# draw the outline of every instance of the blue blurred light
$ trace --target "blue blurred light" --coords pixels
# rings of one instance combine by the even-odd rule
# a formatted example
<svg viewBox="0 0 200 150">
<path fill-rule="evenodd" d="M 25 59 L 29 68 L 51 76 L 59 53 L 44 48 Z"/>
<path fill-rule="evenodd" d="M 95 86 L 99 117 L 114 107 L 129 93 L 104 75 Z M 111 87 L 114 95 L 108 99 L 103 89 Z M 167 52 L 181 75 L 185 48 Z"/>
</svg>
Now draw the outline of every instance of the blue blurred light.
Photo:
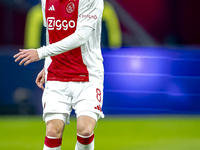
<svg viewBox="0 0 200 150">
<path fill-rule="evenodd" d="M 133 67 L 133 71 L 134 69 L 137 73 L 141 68 L 142 66 L 142 62 L 140 58 L 136 56 L 135 58 L 132 58 L 131 63 L 130 62 L 132 69 Z"/>
</svg>

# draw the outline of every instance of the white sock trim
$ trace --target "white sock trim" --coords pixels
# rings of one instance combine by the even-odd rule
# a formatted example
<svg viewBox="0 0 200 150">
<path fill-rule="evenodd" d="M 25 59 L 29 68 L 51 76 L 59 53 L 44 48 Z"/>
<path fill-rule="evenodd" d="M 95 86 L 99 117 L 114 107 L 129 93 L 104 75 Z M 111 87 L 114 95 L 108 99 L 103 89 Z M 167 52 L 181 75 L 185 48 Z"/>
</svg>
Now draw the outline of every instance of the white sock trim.
<svg viewBox="0 0 200 150">
<path fill-rule="evenodd" d="M 58 139 L 60 138 L 48 136 L 46 136 L 50 139 Z"/>
<path fill-rule="evenodd" d="M 87 138 L 91 137 L 94 133 L 92 133 L 92 134 L 88 136 L 84 136 L 80 135 L 77 133 L 77 137 L 78 136 L 82 138 Z"/>
</svg>

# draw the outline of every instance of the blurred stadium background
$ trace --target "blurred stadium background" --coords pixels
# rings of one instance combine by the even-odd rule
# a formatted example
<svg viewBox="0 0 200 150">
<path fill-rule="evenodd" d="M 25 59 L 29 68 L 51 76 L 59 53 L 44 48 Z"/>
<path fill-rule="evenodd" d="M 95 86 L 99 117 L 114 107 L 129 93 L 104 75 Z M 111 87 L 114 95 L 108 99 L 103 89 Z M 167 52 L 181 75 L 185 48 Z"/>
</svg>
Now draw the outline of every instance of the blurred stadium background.
<svg viewBox="0 0 200 150">
<path fill-rule="evenodd" d="M 165 150 L 169 149 L 174 150 L 199 150 L 200 146 L 200 121 L 199 117 L 200 111 L 200 31 L 200 0 L 124 0 L 106 0 L 102 26 L 102 51 L 104 59 L 105 71 L 104 102 L 103 110 L 106 116 L 106 119 L 99 121 L 96 131 L 96 149 L 123 150 Z M 14 63 L 13 55 L 18 52 L 18 48 L 37 48 L 45 44 L 45 31 L 42 25 L 42 18 L 39 0 L 0 0 L 0 84 L 0 149 L 5 149 L 9 150 L 18 149 L 29 149 L 31 150 L 42 149 L 45 132 L 45 126 L 41 116 L 42 112 L 41 99 L 42 92 L 34 83 L 37 74 L 43 66 L 43 61 L 38 62 L 31 64 L 26 67 Z M 67 126 L 63 144 L 63 149 L 73 149 L 76 140 L 75 117 L 72 115 L 71 125 Z"/>
</svg>

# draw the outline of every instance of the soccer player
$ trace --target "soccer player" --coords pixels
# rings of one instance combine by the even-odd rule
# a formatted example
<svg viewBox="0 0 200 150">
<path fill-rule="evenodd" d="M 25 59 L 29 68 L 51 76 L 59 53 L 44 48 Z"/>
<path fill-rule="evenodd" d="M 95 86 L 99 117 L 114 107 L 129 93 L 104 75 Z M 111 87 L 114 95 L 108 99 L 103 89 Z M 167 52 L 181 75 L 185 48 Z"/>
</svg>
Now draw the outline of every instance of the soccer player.
<svg viewBox="0 0 200 150">
<path fill-rule="evenodd" d="M 46 135 L 43 150 L 60 150 L 61 146 L 63 131 L 66 124 L 69 124 L 70 113 L 74 108 L 77 118 L 77 140 L 75 150 L 94 150 L 94 127 L 99 118 L 104 118 L 104 115 L 101 109 L 103 98 L 103 79 L 104 77 L 103 60 L 100 47 L 101 25 L 101 21 L 103 9 L 103 0 L 42 0 L 42 8 L 44 23 L 44 25 L 47 29 L 47 45 L 37 49 L 20 50 L 20 52 L 15 55 L 14 54 L 15 62 L 20 61 L 20 65 L 24 64 L 25 66 L 32 62 L 40 60 L 45 58 L 45 63 L 44 67 L 38 75 L 36 79 L 36 83 L 40 88 L 44 89 L 42 100 L 43 108 L 43 118 L 46 123 Z M 45 82 L 45 89 L 43 85 Z"/>
</svg>

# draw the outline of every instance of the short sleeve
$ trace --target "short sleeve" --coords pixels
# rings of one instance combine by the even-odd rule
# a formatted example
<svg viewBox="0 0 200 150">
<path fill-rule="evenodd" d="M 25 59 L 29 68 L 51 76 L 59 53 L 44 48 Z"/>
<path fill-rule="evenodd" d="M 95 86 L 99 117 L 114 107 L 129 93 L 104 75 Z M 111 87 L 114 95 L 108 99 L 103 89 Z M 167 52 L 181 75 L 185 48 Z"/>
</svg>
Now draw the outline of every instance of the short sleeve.
<svg viewBox="0 0 200 150">
<path fill-rule="evenodd" d="M 103 5 L 103 0 L 80 0 L 79 3 L 78 21 L 77 26 L 79 27 L 84 26 L 88 26 L 94 29 L 96 28 L 97 23 L 101 20 L 104 6 L 103 7 L 104 3 Z"/>
</svg>

